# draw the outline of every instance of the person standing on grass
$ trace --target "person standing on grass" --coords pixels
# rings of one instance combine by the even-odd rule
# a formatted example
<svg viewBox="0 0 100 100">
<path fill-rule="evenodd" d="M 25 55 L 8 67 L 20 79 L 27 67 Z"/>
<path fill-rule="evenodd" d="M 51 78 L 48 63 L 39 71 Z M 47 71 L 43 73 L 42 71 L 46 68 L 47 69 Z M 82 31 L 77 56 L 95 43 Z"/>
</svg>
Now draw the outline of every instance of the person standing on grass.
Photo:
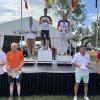
<svg viewBox="0 0 100 100">
<path fill-rule="evenodd" d="M 3 77 L 4 71 L 4 66 L 6 63 L 6 55 L 0 48 L 0 89 L 1 87 L 1 82 Z"/>
<path fill-rule="evenodd" d="M 88 95 L 87 97 L 88 92 L 88 88 L 89 78 L 89 68 L 88 67 L 90 63 L 90 57 L 88 53 L 86 52 L 86 48 L 83 46 L 81 46 L 80 49 L 80 51 L 74 55 L 72 62 L 72 65 L 76 67 L 75 76 L 75 80 L 76 82 L 74 88 L 74 95 L 75 95 L 73 100 L 78 100 L 77 97 L 79 83 L 80 83 L 83 78 L 84 88 L 84 94 L 85 92 L 84 100 L 89 100 Z"/>
<path fill-rule="evenodd" d="M 96 56 L 96 73 L 100 74 L 100 67 L 99 63 L 100 61 L 100 49 L 99 49 Z"/>
<path fill-rule="evenodd" d="M 20 92 L 21 88 L 20 84 L 22 75 L 21 74 L 21 69 L 24 64 L 24 58 L 22 52 L 18 50 L 18 46 L 17 43 L 11 43 L 11 52 L 10 50 L 7 54 L 7 58 L 6 67 L 8 74 L 8 80 L 10 84 L 10 97 L 14 96 L 13 95 L 14 85 L 14 79 L 16 81 L 17 89 L 18 97 L 20 97 Z"/>
</svg>

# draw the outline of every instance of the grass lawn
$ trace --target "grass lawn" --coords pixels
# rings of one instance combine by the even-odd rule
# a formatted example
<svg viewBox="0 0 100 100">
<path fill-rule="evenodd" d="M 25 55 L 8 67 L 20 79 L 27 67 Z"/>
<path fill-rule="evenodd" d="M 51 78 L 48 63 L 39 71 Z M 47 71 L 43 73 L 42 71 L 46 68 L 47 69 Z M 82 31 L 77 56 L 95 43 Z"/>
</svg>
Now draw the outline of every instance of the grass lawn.
<svg viewBox="0 0 100 100">
<path fill-rule="evenodd" d="M 29 97 L 21 97 L 23 98 L 19 100 L 74 100 L 73 99 L 73 97 L 69 96 L 33 96 Z M 90 96 L 90 100 L 100 100 L 100 96 Z M 78 97 L 78 100 L 84 100 L 83 97 Z M 6 98 L 0 98 L 0 100 L 9 100 Z M 18 100 L 17 98 L 13 98 L 13 100 Z"/>
</svg>

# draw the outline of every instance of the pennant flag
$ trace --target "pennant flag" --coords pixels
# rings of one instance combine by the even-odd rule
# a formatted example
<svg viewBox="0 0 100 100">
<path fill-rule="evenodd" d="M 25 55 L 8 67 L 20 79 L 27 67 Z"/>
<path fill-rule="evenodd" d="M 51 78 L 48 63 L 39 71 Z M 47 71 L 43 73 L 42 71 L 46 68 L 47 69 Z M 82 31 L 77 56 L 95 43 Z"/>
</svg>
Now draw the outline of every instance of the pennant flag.
<svg viewBox="0 0 100 100">
<path fill-rule="evenodd" d="M 95 6 L 97 9 L 98 4 L 98 0 L 96 0 Z"/>
<path fill-rule="evenodd" d="M 45 7 L 47 8 L 51 8 L 53 1 L 54 0 L 45 0 Z"/>
<path fill-rule="evenodd" d="M 81 5 L 79 4 L 79 0 L 72 0 L 71 3 L 71 9 L 72 13 L 75 13 L 77 17 L 78 16 L 81 15 L 82 11 L 81 9 Z"/>
<path fill-rule="evenodd" d="M 28 11 L 28 7 L 27 0 L 24 0 L 25 4 L 25 7 Z"/>
<path fill-rule="evenodd" d="M 75 9 L 75 4 L 76 0 L 71 0 L 71 11 L 73 12 Z"/>
<path fill-rule="evenodd" d="M 76 16 L 80 16 L 82 13 L 81 5 L 80 5 L 78 0 L 76 0 L 76 5 L 75 12 Z"/>
</svg>

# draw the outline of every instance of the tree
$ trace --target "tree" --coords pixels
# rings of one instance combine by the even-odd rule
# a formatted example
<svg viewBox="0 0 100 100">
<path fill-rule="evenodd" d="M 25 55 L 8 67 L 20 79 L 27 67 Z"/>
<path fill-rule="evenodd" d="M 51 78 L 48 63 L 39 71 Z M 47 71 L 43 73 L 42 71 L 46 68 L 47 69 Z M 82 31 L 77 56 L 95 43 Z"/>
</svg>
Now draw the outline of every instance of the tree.
<svg viewBox="0 0 100 100">
<path fill-rule="evenodd" d="M 81 3 L 81 0 L 76 0 L 75 5 L 75 9 L 76 10 L 72 11 L 71 4 L 71 0 L 53 0 L 52 7 L 51 5 L 52 10 L 54 13 L 54 15 L 61 16 L 62 16 L 63 13 L 67 13 L 70 17 L 72 14 L 76 14 L 74 15 L 78 17 L 83 14 L 84 10 L 83 12 L 84 4 Z"/>
<path fill-rule="evenodd" d="M 77 32 L 72 36 L 72 40 L 77 41 L 78 43 L 80 40 L 82 45 L 86 45 L 87 42 L 91 40 L 89 40 L 90 34 L 90 33 L 89 29 L 82 26 L 80 26 L 79 28 L 78 26 Z"/>
<path fill-rule="evenodd" d="M 62 15 L 64 12 L 68 14 L 70 13 L 70 6 L 68 0 L 58 0 L 54 1 L 52 6 L 52 10 L 54 14 L 54 15 L 58 16 L 62 16 Z"/>
<path fill-rule="evenodd" d="M 71 0 L 54 0 L 52 7 L 52 11 L 54 12 L 54 15 L 59 16 L 61 17 L 63 13 L 67 13 L 68 17 L 69 21 L 70 19 L 71 27 L 71 32 L 74 31 L 78 30 L 77 31 L 76 34 L 73 35 L 72 33 L 72 39 L 76 41 L 76 39 L 78 43 L 78 40 L 82 42 L 83 45 L 83 39 L 81 38 L 86 38 L 84 37 L 88 35 L 87 31 L 85 34 L 83 27 L 79 27 L 79 24 L 83 25 L 84 23 L 84 21 L 86 17 L 86 13 L 85 4 L 82 3 L 81 0 L 75 0 L 77 1 L 76 4 L 75 10 L 72 12 L 71 5 Z"/>
<path fill-rule="evenodd" d="M 92 25 L 91 30 L 92 28 L 91 36 L 90 40 L 92 45 L 95 46 L 96 46 L 96 40 L 97 28 L 97 21 L 93 21 L 95 22 L 92 22 Z M 99 16 L 98 23 L 98 45 L 100 48 L 100 18 Z"/>
</svg>

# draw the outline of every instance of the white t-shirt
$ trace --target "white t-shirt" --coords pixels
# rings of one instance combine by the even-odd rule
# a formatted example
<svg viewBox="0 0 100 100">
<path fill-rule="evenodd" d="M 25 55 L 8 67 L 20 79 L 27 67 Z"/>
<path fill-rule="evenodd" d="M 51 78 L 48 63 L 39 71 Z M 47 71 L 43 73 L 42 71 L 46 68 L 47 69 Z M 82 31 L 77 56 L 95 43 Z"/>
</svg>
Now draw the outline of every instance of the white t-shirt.
<svg viewBox="0 0 100 100">
<path fill-rule="evenodd" d="M 4 68 L 3 64 L 7 63 L 6 62 L 6 54 L 2 51 L 0 51 L 0 75 L 4 73 Z"/>
<path fill-rule="evenodd" d="M 31 30 L 34 31 L 36 31 L 36 28 L 34 24 L 33 23 L 30 29 L 30 25 L 27 26 L 26 33 L 28 31 L 30 32 L 26 34 L 26 38 L 31 39 L 35 39 L 36 38 L 36 34 L 38 34 L 34 32 L 33 34 L 31 31 Z"/>
<path fill-rule="evenodd" d="M 78 53 L 76 53 L 73 58 L 72 63 L 76 63 L 81 65 L 80 68 L 76 67 L 76 69 L 75 73 L 82 75 L 89 75 L 89 69 L 85 66 L 88 65 L 89 62 L 90 64 L 90 57 L 88 53 L 85 53 L 85 55 L 83 57 L 80 52 Z"/>
<path fill-rule="evenodd" d="M 67 21 L 61 20 L 58 22 L 58 26 L 61 31 L 59 32 L 62 33 L 66 33 L 66 31 L 65 30 L 69 28 L 69 21 L 65 20 Z"/>
<path fill-rule="evenodd" d="M 41 16 L 40 18 L 41 22 L 43 20 L 47 20 L 47 22 L 42 22 L 40 25 L 42 31 L 43 30 L 49 30 L 49 23 L 48 22 L 52 22 L 51 17 L 49 16 Z"/>
</svg>

